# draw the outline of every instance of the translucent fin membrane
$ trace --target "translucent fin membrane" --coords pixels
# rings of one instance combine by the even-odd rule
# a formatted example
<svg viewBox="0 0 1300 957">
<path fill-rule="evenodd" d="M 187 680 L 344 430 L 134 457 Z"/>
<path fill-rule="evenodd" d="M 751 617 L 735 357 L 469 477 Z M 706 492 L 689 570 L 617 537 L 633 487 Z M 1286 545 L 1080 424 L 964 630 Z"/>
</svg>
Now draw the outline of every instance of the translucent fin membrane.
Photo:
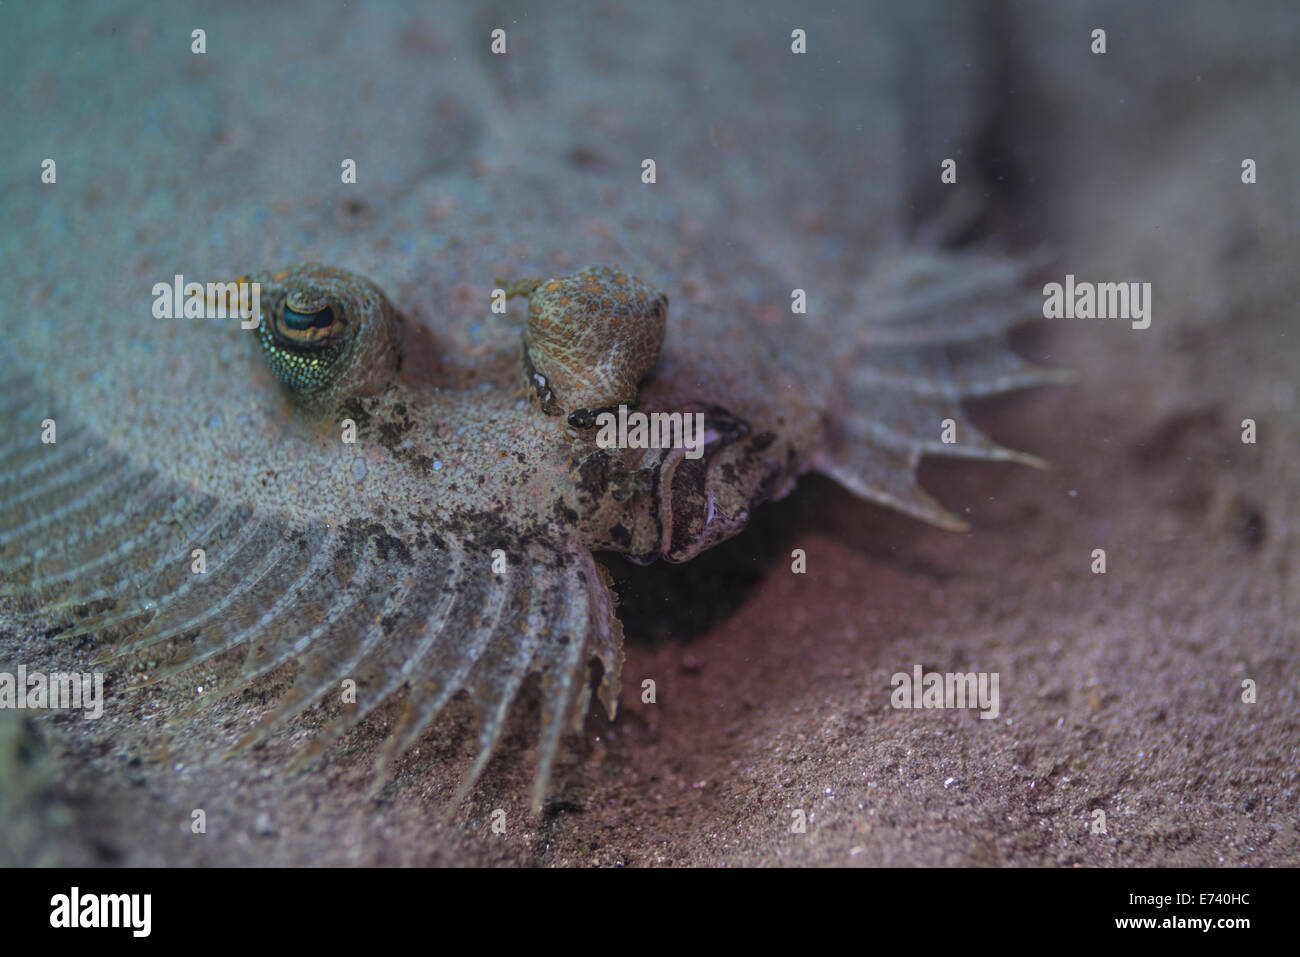
<svg viewBox="0 0 1300 957">
<path fill-rule="evenodd" d="M 914 476 L 921 457 L 928 454 L 1045 466 L 1037 457 L 1000 446 L 977 429 L 963 410 L 963 400 L 1026 387 L 1072 381 L 1070 374 L 1037 366 L 1018 356 L 1005 342 L 1006 331 L 1030 318 L 1041 301 L 1023 289 L 1024 264 L 977 256 L 919 253 L 900 258 L 867 282 L 859 305 L 872 313 L 844 338 L 848 346 L 837 368 L 837 387 L 830 412 L 831 444 L 815 465 L 857 495 L 946 528 L 962 531 L 967 526 L 921 489 Z"/>
<path fill-rule="evenodd" d="M 605 666 L 599 696 L 612 715 L 621 667 L 621 635 L 605 573 L 584 547 L 531 539 L 483 544 L 444 533 L 394 548 L 388 532 L 359 518 L 343 526 L 293 526 L 282 516 L 245 506 L 231 506 L 134 464 L 103 441 L 60 419 L 57 444 L 40 443 L 40 421 L 49 411 L 23 387 L 0 392 L 0 413 L 9 424 L 22 412 L 22 427 L 0 435 L 7 453 L 0 467 L 0 599 L 20 600 L 73 618 L 62 634 L 72 637 L 125 627 L 126 637 L 103 648 L 96 664 L 167 646 L 172 657 L 151 671 L 144 684 L 168 681 L 229 650 L 247 649 L 239 676 L 199 698 L 178 721 L 291 662 L 297 665 L 294 682 L 273 710 L 234 747 L 254 746 L 314 705 L 340 703 L 345 681 L 355 681 L 355 704 L 344 705 L 295 764 L 303 765 L 404 688 L 406 708 L 377 760 L 377 786 L 397 756 L 420 739 L 455 695 L 466 691 L 479 721 L 478 753 L 457 798 L 471 790 L 498 745 L 512 704 L 528 675 L 538 673 L 543 694 L 538 769 L 531 801 L 540 811 L 565 732 L 579 729 L 590 702 L 589 667 L 594 657 Z M 492 569 L 495 547 L 508 555 L 505 571 Z M 104 601 L 104 609 L 71 617 L 89 601 Z M 206 569 L 196 573 L 191 553 L 202 547 Z"/>
</svg>

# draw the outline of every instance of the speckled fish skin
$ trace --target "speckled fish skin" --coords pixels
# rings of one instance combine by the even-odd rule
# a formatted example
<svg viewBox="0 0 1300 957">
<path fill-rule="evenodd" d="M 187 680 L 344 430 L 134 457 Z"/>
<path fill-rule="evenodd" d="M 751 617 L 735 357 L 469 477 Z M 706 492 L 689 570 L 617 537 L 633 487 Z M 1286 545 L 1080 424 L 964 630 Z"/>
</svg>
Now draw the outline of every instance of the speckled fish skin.
<svg viewBox="0 0 1300 957">
<path fill-rule="evenodd" d="M 3 320 L 11 358 L 3 387 L 0 546 L 6 631 L 126 632 L 120 655 L 192 636 L 179 658 L 149 676 L 161 681 L 233 647 L 248 647 L 243 677 L 214 692 L 225 695 L 291 660 L 299 664 L 295 685 L 251 743 L 355 678 L 359 706 L 324 732 L 328 743 L 403 688 L 408 704 L 380 764 L 419 738 L 454 693 L 468 691 L 482 722 L 470 785 L 494 750 L 508 709 L 526 675 L 540 671 L 543 700 L 535 807 L 540 807 L 563 731 L 578 727 L 587 706 L 587 663 L 601 661 L 600 699 L 614 712 L 623 637 L 597 549 L 682 561 L 741 529 L 753 507 L 789 492 L 799 474 L 818 468 L 857 493 L 943 525 L 961 526 L 915 485 L 915 466 L 924 452 L 1033 461 L 989 444 L 961 414 L 961 398 L 1054 380 L 1005 349 L 1003 333 L 1029 314 L 1021 267 L 997 256 L 947 254 L 908 246 L 904 126 L 890 97 L 906 57 L 881 31 L 908 18 L 885 7 L 846 22 L 807 17 L 823 53 L 784 72 L 755 66 L 789 48 L 782 16 L 720 25 L 683 7 L 678 19 L 624 12 L 627 38 L 641 30 L 679 32 L 687 71 L 593 67 L 602 81 L 557 93 L 557 63 L 586 63 L 581 10 L 558 11 L 519 30 L 504 60 L 477 50 L 485 25 L 468 6 L 429 27 L 431 45 L 471 44 L 476 55 L 429 61 L 395 21 L 386 50 L 340 50 L 335 73 L 305 77 L 266 51 L 298 39 L 287 20 L 257 32 L 222 69 L 259 68 L 258 96 L 224 109 L 231 88 L 185 51 L 157 50 L 161 69 L 199 70 L 204 81 L 184 94 L 129 75 L 111 95 L 92 84 L 94 58 L 122 52 L 98 32 L 86 65 L 20 86 L 10 123 L 60 158 L 58 186 L 41 186 L 26 157 L 5 161 L 13 221 L 25 224 L 21 256 L 6 260 Z M 705 409 L 721 442 L 704 467 L 659 471 L 660 485 L 629 494 L 611 457 L 537 407 L 519 362 L 525 308 L 488 311 L 496 276 L 561 275 L 613 263 L 671 299 L 662 356 L 637 397 L 642 409 Z M 364 275 L 403 316 L 402 366 L 393 383 L 328 410 L 307 410 L 274 379 L 255 338 L 232 321 L 153 318 L 150 289 L 178 273 L 202 282 L 260 273 L 316 261 Z M 690 71 L 711 71 L 708 88 L 725 93 L 683 124 L 676 83 L 696 81 Z M 741 149 L 736 97 L 762 104 L 766 149 Z M 88 143 L 77 118 L 98 108 L 115 118 Z M 811 102 L 844 115 L 830 149 Z M 404 105 L 400 116 L 345 108 L 373 96 Z M 410 116 L 440 116 L 431 143 L 411 133 Z M 360 185 L 339 185 L 339 158 L 357 156 Z M 41 420 L 58 419 L 58 444 L 39 443 Z M 659 182 L 640 182 L 641 158 L 657 158 Z M 958 422 L 958 445 L 939 443 L 942 419 Z M 190 573 L 192 548 L 207 549 L 209 572 Z M 961 116 L 929 139 L 939 143 L 973 122 Z M 355 446 L 340 441 L 341 416 L 358 423 Z M 808 314 L 790 312 L 794 288 L 808 291 Z M 510 563 L 505 575 L 491 570 L 498 547 Z M 664 501 L 682 524 L 662 528 Z"/>
</svg>

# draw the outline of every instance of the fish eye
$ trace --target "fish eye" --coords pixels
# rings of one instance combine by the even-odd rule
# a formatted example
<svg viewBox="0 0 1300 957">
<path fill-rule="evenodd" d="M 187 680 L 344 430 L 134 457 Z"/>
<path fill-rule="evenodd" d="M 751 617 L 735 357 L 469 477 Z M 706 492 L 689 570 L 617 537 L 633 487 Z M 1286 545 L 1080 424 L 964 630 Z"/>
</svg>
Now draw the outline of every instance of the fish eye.
<svg viewBox="0 0 1300 957">
<path fill-rule="evenodd" d="M 331 327 L 335 321 L 333 308 L 328 306 L 315 312 L 305 313 L 295 311 L 290 306 L 286 304 L 283 315 L 285 324 L 291 329 L 301 331 Z"/>
<path fill-rule="evenodd" d="M 344 311 L 340 305 L 331 303 L 322 305 L 314 302 L 304 304 L 291 296 L 286 298 L 282 305 L 272 311 L 271 331 L 276 340 L 287 349 L 303 351 L 316 351 L 324 349 L 342 340 L 347 333 L 348 325 Z"/>
<path fill-rule="evenodd" d="M 366 394 L 382 388 L 394 372 L 400 349 L 396 313 L 378 288 L 360 276 L 330 267 L 307 265 L 270 275 L 266 284 L 271 291 L 271 301 L 256 331 L 265 357 L 276 377 L 291 391 L 302 396 L 327 399 Z"/>
<path fill-rule="evenodd" d="M 343 353 L 348 323 L 341 318 L 341 311 L 331 304 L 315 308 L 303 305 L 291 296 L 271 309 L 268 321 L 258 328 L 265 355 L 276 377 L 294 392 L 310 394 L 322 389 L 332 380 L 330 370 Z"/>
<path fill-rule="evenodd" d="M 614 266 L 594 266 L 563 277 L 512 284 L 508 294 L 529 296 L 529 311 L 523 339 L 523 367 L 545 414 L 566 414 L 568 423 L 579 430 L 593 427 L 597 412 L 637 402 L 638 386 L 658 360 L 665 337 L 668 298 L 657 289 Z"/>
</svg>

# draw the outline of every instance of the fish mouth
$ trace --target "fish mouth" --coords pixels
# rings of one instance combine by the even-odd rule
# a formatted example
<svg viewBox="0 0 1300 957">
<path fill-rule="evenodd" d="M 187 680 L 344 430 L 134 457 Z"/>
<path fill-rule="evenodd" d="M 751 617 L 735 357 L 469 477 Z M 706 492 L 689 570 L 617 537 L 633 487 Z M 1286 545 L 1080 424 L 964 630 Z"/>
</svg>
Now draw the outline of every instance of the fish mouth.
<svg viewBox="0 0 1300 957">
<path fill-rule="evenodd" d="M 717 405 L 695 402 L 674 411 L 702 415 L 703 428 L 694 445 L 665 449 L 659 464 L 655 495 L 658 508 L 660 557 L 674 563 L 684 562 L 740 531 L 747 524 L 752 500 L 741 475 L 726 460 L 726 451 L 749 435 L 751 430 L 748 422 Z"/>
<path fill-rule="evenodd" d="M 613 421 L 607 419 L 600 427 L 604 434 L 593 438 L 600 450 L 584 459 L 574 485 L 586 493 L 577 500 L 578 508 L 591 508 L 590 531 L 593 539 L 624 555 L 632 564 L 647 565 L 659 560 L 680 564 L 740 532 L 747 525 L 752 508 L 768 499 L 779 498 L 792 487 L 798 459 L 794 446 L 769 431 L 756 432 L 748 420 L 721 406 L 698 400 L 667 408 L 630 412 L 624 407 Z M 669 442 L 669 421 L 677 430 Z"/>
</svg>

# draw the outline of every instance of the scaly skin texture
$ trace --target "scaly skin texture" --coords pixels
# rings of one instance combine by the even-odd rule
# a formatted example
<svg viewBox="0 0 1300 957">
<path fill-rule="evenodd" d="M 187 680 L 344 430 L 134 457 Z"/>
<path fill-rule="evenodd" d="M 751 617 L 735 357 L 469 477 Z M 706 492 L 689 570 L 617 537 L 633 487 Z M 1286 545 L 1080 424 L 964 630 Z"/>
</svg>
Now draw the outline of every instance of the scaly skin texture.
<svg viewBox="0 0 1300 957">
<path fill-rule="evenodd" d="M 569 276 L 512 284 L 507 294 L 528 294 L 529 300 L 524 345 L 527 372 L 547 414 L 563 414 L 575 428 L 590 428 L 598 412 L 635 401 L 638 383 L 655 364 L 664 340 L 668 301 L 664 294 L 616 267 L 591 267 Z"/>
</svg>

